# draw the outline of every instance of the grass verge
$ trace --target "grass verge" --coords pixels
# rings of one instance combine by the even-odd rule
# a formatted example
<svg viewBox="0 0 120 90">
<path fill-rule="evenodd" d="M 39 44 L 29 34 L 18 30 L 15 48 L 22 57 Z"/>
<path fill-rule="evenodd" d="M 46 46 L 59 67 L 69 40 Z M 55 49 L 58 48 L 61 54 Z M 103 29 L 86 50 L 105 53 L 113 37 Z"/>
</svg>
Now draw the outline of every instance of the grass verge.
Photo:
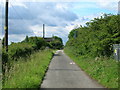
<svg viewBox="0 0 120 90">
<path fill-rule="evenodd" d="M 118 67 L 119 62 L 117 62 L 117 61 L 106 57 L 96 58 L 97 59 L 93 58 L 92 58 L 88 56 L 84 56 L 76 57 L 68 50 L 66 49 L 64 50 L 67 55 L 70 56 L 71 59 L 75 61 L 76 64 L 81 67 L 81 69 L 85 71 L 90 76 L 94 79 L 96 80 L 105 87 L 110 88 L 118 88 L 119 76 L 119 72 L 118 74 L 119 65 Z"/>
<path fill-rule="evenodd" d="M 19 59 L 17 62 L 12 62 L 14 63 L 13 66 L 14 64 L 13 68 L 10 69 L 10 71 L 5 73 L 5 78 L 3 86 L 3 88 L 39 88 L 43 78 L 50 62 L 53 55 L 52 51 L 48 50 L 44 50 L 44 51 L 35 52 L 34 54 L 30 55 L 29 59 L 28 57 L 27 60 L 24 60 L 24 58 Z"/>
</svg>

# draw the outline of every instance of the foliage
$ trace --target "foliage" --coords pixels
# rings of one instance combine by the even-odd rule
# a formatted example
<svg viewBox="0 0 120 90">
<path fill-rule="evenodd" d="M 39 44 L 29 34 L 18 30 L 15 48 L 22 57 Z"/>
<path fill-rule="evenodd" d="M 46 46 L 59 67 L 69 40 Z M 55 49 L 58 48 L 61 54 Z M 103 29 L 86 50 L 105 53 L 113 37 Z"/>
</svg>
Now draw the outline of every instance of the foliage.
<svg viewBox="0 0 120 90">
<path fill-rule="evenodd" d="M 101 56 L 108 56 L 108 57 L 112 55 L 113 51 L 112 45 L 115 44 L 119 44 L 120 42 L 120 28 L 118 28 L 118 27 L 120 23 L 120 19 L 118 19 L 118 15 L 110 15 L 104 14 L 106 15 L 99 17 L 101 18 L 94 18 L 94 20 L 90 20 L 92 21 L 86 23 L 86 26 L 82 27 L 80 27 L 71 31 L 68 37 L 69 37 L 69 39 L 66 45 L 66 47 L 70 47 L 73 51 L 73 53 L 76 55 L 74 56 L 85 55 L 87 54 L 94 57 Z M 77 32 L 77 33 L 76 37 L 74 37 L 76 30 Z"/>
<path fill-rule="evenodd" d="M 26 36 L 25 40 L 21 41 L 26 43 L 30 44 L 28 43 L 35 45 L 34 49 L 35 47 L 35 49 L 39 49 L 43 46 L 46 46 L 47 44 L 43 38 L 39 37 L 30 37 Z"/>
<path fill-rule="evenodd" d="M 40 83 L 41 83 L 49 64 L 52 57 L 53 56 L 52 51 L 48 50 L 43 50 L 45 51 L 41 51 L 35 52 L 36 53 L 30 55 L 27 59 L 22 57 L 23 58 L 20 58 L 17 62 L 13 61 L 12 61 L 13 63 L 13 65 L 12 68 L 9 70 L 10 71 L 5 73 L 5 78 L 3 86 L 3 88 L 39 88 Z M 7 72 L 7 67 L 6 70 Z"/>
<path fill-rule="evenodd" d="M 71 59 L 75 61 L 76 64 L 82 68 L 82 70 L 83 70 L 89 74 L 89 76 L 96 80 L 105 87 L 110 88 L 118 88 L 119 84 L 118 86 L 119 78 L 119 74 L 118 70 L 119 66 L 117 65 L 120 63 L 112 59 L 105 57 L 98 57 L 100 58 L 96 57 L 98 58 L 88 57 L 87 55 L 76 57 L 72 52 L 70 49 L 71 48 L 65 48 L 65 50 L 64 50 L 67 55 L 70 56 Z"/>
<path fill-rule="evenodd" d="M 30 37 L 26 36 L 26 38 L 21 42 L 16 43 L 12 42 L 8 47 L 8 49 L 9 49 L 7 53 L 6 53 L 4 49 L 6 48 L 3 48 L 2 51 L 2 61 L 3 65 L 2 63 L 3 69 L 2 67 L 3 74 L 5 74 L 6 68 L 7 66 L 8 70 L 9 72 L 9 70 L 12 66 L 13 65 L 12 62 L 15 61 L 22 60 L 18 58 L 25 57 L 25 58 L 29 57 L 30 54 L 31 56 L 31 52 L 32 53 L 39 50 L 44 50 L 48 44 L 43 38 L 39 37 Z M 3 41 L 4 43 L 4 38 Z M 23 59 L 25 60 L 27 59 Z"/>
<path fill-rule="evenodd" d="M 62 49 L 63 48 L 63 44 L 62 39 L 56 36 L 52 37 L 53 39 L 53 41 L 49 42 L 48 45 L 50 48 L 57 49 Z"/>
<path fill-rule="evenodd" d="M 110 15 L 104 14 L 106 15 L 99 17 L 101 18 L 95 18 L 89 22 L 88 21 L 84 27 L 82 27 L 82 26 L 78 28 L 71 31 L 68 37 L 69 37 L 68 43 L 67 41 L 64 51 L 77 63 L 77 64 L 93 78 L 106 87 L 111 88 L 118 88 L 118 62 L 110 58 L 113 54 L 113 44 L 119 44 L 120 42 L 120 30 L 119 26 L 120 22 L 119 15 Z M 75 38 L 75 34 L 77 32 L 76 36 Z"/>
<path fill-rule="evenodd" d="M 38 88 L 40 83 L 41 82 L 50 61 L 52 56 L 52 52 L 50 51 L 41 51 L 44 50 L 50 44 L 43 39 L 44 38 L 38 37 L 30 37 L 26 36 L 26 38 L 21 42 L 16 43 L 12 42 L 8 47 L 8 52 L 5 52 L 4 47 L 2 49 L 2 66 L 3 78 L 2 78 L 4 86 L 2 87 L 7 88 Z M 60 48 L 60 46 L 62 43 L 62 39 L 58 37 L 53 37 L 55 38 L 54 43 L 55 44 L 57 45 L 57 48 Z M 33 54 L 35 52 L 39 50 L 41 50 L 40 52 Z M 4 44 L 4 38 L 2 41 L 2 44 Z M 53 46 L 51 47 L 56 49 L 55 46 L 50 45 Z"/>
<path fill-rule="evenodd" d="M 16 59 L 20 57 L 25 55 L 26 54 L 31 53 L 33 50 L 33 45 L 25 43 L 13 43 L 15 44 L 11 44 L 9 47 L 9 52 L 8 50 L 9 57 L 10 55 L 12 59 L 15 59 L 16 57 Z"/>
<path fill-rule="evenodd" d="M 21 41 L 23 42 L 15 43 L 10 43 L 12 44 L 8 46 L 10 47 L 7 48 L 9 48 L 8 53 L 5 53 L 4 47 L 3 49 L 2 60 L 3 58 L 3 63 L 7 63 L 7 62 L 12 60 L 16 60 L 20 57 L 22 57 L 26 56 L 30 54 L 36 50 L 39 50 L 42 46 L 46 46 L 46 43 L 42 38 L 38 37 L 29 37 L 29 38 L 26 36 L 25 40 Z M 8 58 L 7 60 L 7 56 L 8 54 Z"/>
</svg>

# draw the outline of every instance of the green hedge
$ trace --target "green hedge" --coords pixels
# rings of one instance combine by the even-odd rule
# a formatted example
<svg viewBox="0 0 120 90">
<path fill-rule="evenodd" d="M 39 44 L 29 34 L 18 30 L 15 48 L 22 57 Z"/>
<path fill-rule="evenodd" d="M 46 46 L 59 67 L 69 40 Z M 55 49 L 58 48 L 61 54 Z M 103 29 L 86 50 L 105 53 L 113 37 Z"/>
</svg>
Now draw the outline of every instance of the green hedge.
<svg viewBox="0 0 120 90">
<path fill-rule="evenodd" d="M 120 42 L 120 28 L 118 28 L 118 27 L 120 23 L 120 19 L 118 19 L 118 15 L 106 15 L 106 13 L 103 17 L 102 15 L 101 18 L 94 18 L 96 19 L 92 20 L 91 21 L 86 23 L 86 26 L 82 27 L 82 26 L 78 28 L 71 31 L 68 37 L 69 37 L 69 39 L 66 45 L 66 47 L 67 47 L 71 48 L 73 53 L 77 56 L 81 55 L 85 55 L 87 54 L 94 57 L 101 56 L 108 56 L 108 57 L 112 55 L 113 53 L 113 44 L 119 44 Z"/>
<path fill-rule="evenodd" d="M 9 51 L 8 52 L 9 56 L 13 59 L 16 59 L 22 56 L 24 56 L 32 52 L 34 49 L 32 44 L 22 43 L 16 43 L 9 46 Z"/>
<path fill-rule="evenodd" d="M 4 49 L 3 47 L 3 50 L 2 55 L 2 59 L 3 63 L 6 63 L 12 60 L 16 60 L 21 57 L 24 57 L 30 54 L 35 51 L 41 49 L 44 45 L 45 47 L 46 43 L 42 38 L 36 37 L 29 37 L 28 39 L 29 41 L 22 40 L 24 41 L 17 43 L 11 43 L 11 45 L 9 45 L 7 54 Z"/>
</svg>

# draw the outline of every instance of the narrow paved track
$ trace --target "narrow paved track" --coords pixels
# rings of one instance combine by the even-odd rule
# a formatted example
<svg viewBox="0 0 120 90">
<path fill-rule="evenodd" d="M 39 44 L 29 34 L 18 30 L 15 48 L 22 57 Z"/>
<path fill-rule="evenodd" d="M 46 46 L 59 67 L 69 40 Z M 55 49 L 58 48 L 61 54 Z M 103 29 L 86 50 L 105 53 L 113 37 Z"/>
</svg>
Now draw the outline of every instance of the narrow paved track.
<svg viewBox="0 0 120 90">
<path fill-rule="evenodd" d="M 87 76 L 73 61 L 66 55 L 64 53 L 62 50 L 58 50 L 55 54 L 51 62 L 48 70 L 41 86 L 41 88 L 103 88 L 102 86 L 98 84 L 98 83 Z"/>
</svg>

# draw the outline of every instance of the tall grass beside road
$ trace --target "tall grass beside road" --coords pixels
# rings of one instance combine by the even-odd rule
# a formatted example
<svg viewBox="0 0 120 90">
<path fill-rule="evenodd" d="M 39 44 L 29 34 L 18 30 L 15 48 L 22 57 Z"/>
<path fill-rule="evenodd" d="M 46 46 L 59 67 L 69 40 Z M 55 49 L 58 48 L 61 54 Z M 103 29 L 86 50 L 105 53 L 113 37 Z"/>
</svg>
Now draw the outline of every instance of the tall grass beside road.
<svg viewBox="0 0 120 90">
<path fill-rule="evenodd" d="M 25 59 L 27 60 L 23 60 L 26 58 L 19 58 L 21 59 L 16 62 L 16 61 L 11 62 L 13 63 L 13 64 L 12 68 L 11 68 L 8 73 L 7 70 L 6 70 L 4 78 L 3 88 L 39 88 L 40 85 L 47 69 L 51 60 L 51 59 L 53 55 L 52 51 L 48 50 L 44 50 L 42 51 L 36 52 L 33 54 L 32 54 L 27 58 Z"/>
<path fill-rule="evenodd" d="M 119 67 L 119 62 L 117 62 L 117 61 L 110 58 L 104 57 L 95 58 L 88 56 L 79 56 L 77 57 L 73 54 L 71 49 L 69 48 L 67 48 L 64 50 L 67 55 L 70 56 L 71 59 L 74 60 L 77 65 L 81 67 L 80 68 L 86 72 L 89 76 L 96 80 L 105 87 L 110 88 L 118 88 L 119 84 L 118 86 L 119 82 L 119 71 L 118 73 Z"/>
<path fill-rule="evenodd" d="M 116 88 L 118 87 L 118 83 L 120 82 L 118 78 L 119 73 L 118 70 L 120 71 L 119 68 L 119 62 L 118 62 L 115 60 L 113 60 L 114 49 L 113 48 L 114 44 L 120 44 L 120 28 L 118 27 L 120 23 L 119 15 L 105 14 L 100 17 L 95 18 L 88 22 L 83 26 L 77 27 L 79 28 L 74 29 L 69 33 L 68 38 L 69 38 L 65 46 L 65 52 L 86 72 L 100 83 L 106 87 L 111 88 Z"/>
</svg>

